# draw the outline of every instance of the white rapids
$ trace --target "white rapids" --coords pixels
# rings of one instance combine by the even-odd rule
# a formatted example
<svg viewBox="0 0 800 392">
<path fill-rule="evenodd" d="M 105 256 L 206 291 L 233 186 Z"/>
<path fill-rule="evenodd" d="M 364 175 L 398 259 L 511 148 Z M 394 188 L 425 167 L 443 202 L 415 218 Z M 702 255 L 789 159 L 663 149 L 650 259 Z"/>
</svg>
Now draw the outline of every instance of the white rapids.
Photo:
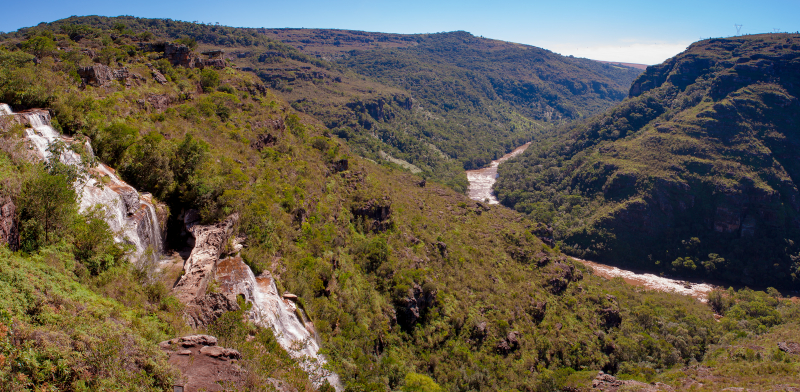
<svg viewBox="0 0 800 392">
<path fill-rule="evenodd" d="M 152 198 L 148 193 L 139 194 L 137 190 L 120 179 L 111 168 L 101 163 L 93 167 L 77 153 L 69 148 L 64 148 L 59 159 L 64 164 L 80 167 L 83 173 L 73 184 L 79 195 L 79 210 L 85 212 L 97 205 L 101 205 L 105 213 L 105 219 L 114 233 L 116 242 L 126 242 L 134 246 L 133 261 L 140 261 L 149 251 L 152 257 L 156 257 L 163 251 L 161 233 L 155 207 L 152 202 Z M 14 114 L 6 104 L 0 104 L 0 114 L 24 117 L 31 126 L 25 130 L 25 138 L 29 141 L 33 151 L 40 159 L 47 161 L 51 155 L 50 147 L 57 142 L 65 142 L 65 147 L 75 142 L 61 135 L 50 124 L 49 112 L 42 110 L 37 110 Z M 94 159 L 92 150 L 88 140 L 84 146 L 90 159 Z"/>
<path fill-rule="evenodd" d="M 522 153 L 530 144 L 530 142 L 515 149 L 511 152 L 498 159 L 491 162 L 490 166 L 480 169 L 466 171 L 469 184 L 468 189 L 468 197 L 474 200 L 482 202 L 488 200 L 488 204 L 500 204 L 494 195 L 492 188 L 498 176 L 497 171 L 500 164 Z"/>
<path fill-rule="evenodd" d="M 648 273 L 641 274 L 626 270 L 586 260 L 578 259 L 573 257 L 573 259 L 593 269 L 596 275 L 609 279 L 620 277 L 628 283 L 632 285 L 642 287 L 651 290 L 666 292 L 671 292 L 684 295 L 691 296 L 702 302 L 706 302 L 710 292 L 714 290 L 715 286 L 707 283 L 694 283 L 667 278 Z"/>
</svg>

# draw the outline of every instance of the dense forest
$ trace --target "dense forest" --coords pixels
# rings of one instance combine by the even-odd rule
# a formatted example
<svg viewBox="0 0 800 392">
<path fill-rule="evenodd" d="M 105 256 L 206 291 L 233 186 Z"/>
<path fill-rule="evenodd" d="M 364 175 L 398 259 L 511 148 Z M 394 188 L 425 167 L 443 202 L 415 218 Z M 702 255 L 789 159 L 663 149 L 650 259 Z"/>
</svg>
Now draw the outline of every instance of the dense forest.
<svg viewBox="0 0 800 392">
<path fill-rule="evenodd" d="M 366 151 L 358 129 L 329 128 L 327 118 L 297 103 L 297 89 L 267 85 L 264 76 L 236 66 L 233 59 L 193 68 L 166 56 L 168 43 L 206 51 L 220 46 L 276 51 L 295 61 L 347 75 L 340 62 L 318 59 L 256 31 L 149 19 L 85 17 L 45 24 L 0 36 L 0 100 L 15 111 L 46 108 L 54 128 L 69 137 L 69 146 L 91 166 L 98 161 L 111 166 L 123 179 L 163 207 L 167 249 L 176 251 L 187 245 L 180 233 L 186 211 L 197 210 L 202 222 L 212 224 L 234 215 L 240 217 L 234 231 L 246 244 L 239 253 L 254 275 L 271 274 L 282 292 L 292 293 L 315 326 L 325 355 L 347 391 L 543 391 L 588 389 L 599 370 L 642 383 L 663 383 L 677 389 L 700 380 L 709 385 L 756 388 L 797 384 L 798 355 L 779 349 L 778 342 L 799 341 L 800 305 L 777 291 L 718 289 L 706 303 L 675 294 L 639 290 L 619 279 L 607 281 L 537 238 L 538 222 L 512 210 L 468 200 L 452 182 L 426 179 L 394 164 L 379 165 L 357 154 Z M 115 241 L 101 208 L 82 210 L 73 183 L 82 173 L 54 158 L 43 162 L 31 159 L 24 125 L 4 120 L 0 127 L 0 201 L 15 206 L 20 248 L 0 247 L 0 390 L 147 390 L 167 390 L 181 377 L 157 345 L 161 341 L 190 333 L 211 333 L 242 354 L 243 390 L 263 390 L 279 379 L 288 390 L 317 390 L 301 367 L 279 347 L 271 329 L 256 326 L 243 315 L 247 307 L 221 315 L 203 328 L 190 328 L 182 315 L 185 309 L 170 290 L 182 272 L 160 268 L 145 259 L 133 260 L 129 246 Z M 482 109 L 491 113 L 503 106 L 523 124 L 537 122 L 516 101 Z M 576 102 L 568 112 L 577 118 L 611 103 L 598 100 L 582 110 Z M 403 82 L 397 82 L 387 108 L 405 105 Z M 430 37 L 431 42 L 465 38 L 461 32 Z M 433 132 L 429 143 L 442 152 L 451 147 L 433 142 L 445 136 Z M 450 125 L 462 120 L 457 117 L 437 120 Z M 516 140 L 512 132 L 496 146 Z M 434 118 L 446 112 L 427 108 Z M 470 104 L 458 103 L 457 113 Z"/>
<path fill-rule="evenodd" d="M 800 209 L 797 182 L 800 177 L 800 161 L 794 152 L 799 145 L 798 71 L 800 67 L 800 35 L 772 34 L 699 41 L 685 52 L 659 65 L 650 67 L 632 85 L 629 98 L 620 105 L 589 120 L 564 126 L 551 137 L 531 146 L 522 158 L 501 167 L 497 189 L 501 202 L 552 226 L 563 248 L 576 255 L 680 275 L 714 278 L 751 285 L 773 285 L 796 289 L 800 278 Z"/>
</svg>

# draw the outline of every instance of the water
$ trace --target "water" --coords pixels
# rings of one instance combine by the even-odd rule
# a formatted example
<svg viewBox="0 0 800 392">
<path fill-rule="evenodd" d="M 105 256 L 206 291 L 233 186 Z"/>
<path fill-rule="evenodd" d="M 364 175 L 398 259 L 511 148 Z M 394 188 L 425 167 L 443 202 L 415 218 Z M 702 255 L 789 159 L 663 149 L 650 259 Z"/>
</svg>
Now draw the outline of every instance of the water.
<svg viewBox="0 0 800 392">
<path fill-rule="evenodd" d="M 79 154 L 65 147 L 58 159 L 65 164 L 81 167 L 84 174 L 77 179 L 74 186 L 80 196 L 79 205 L 80 212 L 86 212 L 98 204 L 102 207 L 105 220 L 115 234 L 115 241 L 131 243 L 134 247 L 132 260 L 139 261 L 151 250 L 154 257 L 163 251 L 160 228 L 154 205 L 147 194 L 140 195 L 133 187 L 121 180 L 111 168 L 102 164 L 92 167 L 87 167 Z M 50 124 L 50 118 L 48 112 L 40 110 L 17 114 L 26 118 L 31 127 L 25 130 L 26 138 L 39 158 L 46 161 L 51 158 L 50 146 L 57 142 L 72 143 L 70 139 L 62 137 Z M 0 113 L 13 114 L 7 104 L 1 104 Z M 87 150 L 91 155 L 91 146 L 87 143 Z"/>
<path fill-rule="evenodd" d="M 2 103 L 0 103 L 0 115 L 9 115 L 13 113 L 9 105 Z"/>
<path fill-rule="evenodd" d="M 496 181 L 497 177 L 497 170 L 499 165 L 507 160 L 520 154 L 525 151 L 530 144 L 530 142 L 515 149 L 511 152 L 498 159 L 491 162 L 490 166 L 481 169 L 465 171 L 469 182 L 468 193 L 469 198 L 479 201 L 484 201 L 488 200 L 488 204 L 499 204 L 499 202 L 493 194 L 492 187 Z"/>
<path fill-rule="evenodd" d="M 298 309 L 294 302 L 283 298 L 279 295 L 277 287 L 271 275 L 266 273 L 256 277 L 240 257 L 231 257 L 219 261 L 216 271 L 216 279 L 221 289 L 237 295 L 242 295 L 254 305 L 249 317 L 258 325 L 272 329 L 278 342 L 291 356 L 299 361 L 301 366 L 309 375 L 313 384 L 318 387 L 326 380 L 338 391 L 343 390 L 338 375 L 323 368 L 326 363 L 325 357 L 319 353 L 320 346 L 317 334 L 312 322 L 307 319 L 303 311 Z"/>
<path fill-rule="evenodd" d="M 596 275 L 609 279 L 619 277 L 629 284 L 647 289 L 665 292 L 671 292 L 684 295 L 688 295 L 698 299 L 702 302 L 706 302 L 709 294 L 716 286 L 706 283 L 695 283 L 672 279 L 667 278 L 648 273 L 638 273 L 582 259 L 572 258 L 588 267 L 591 267 Z"/>
</svg>

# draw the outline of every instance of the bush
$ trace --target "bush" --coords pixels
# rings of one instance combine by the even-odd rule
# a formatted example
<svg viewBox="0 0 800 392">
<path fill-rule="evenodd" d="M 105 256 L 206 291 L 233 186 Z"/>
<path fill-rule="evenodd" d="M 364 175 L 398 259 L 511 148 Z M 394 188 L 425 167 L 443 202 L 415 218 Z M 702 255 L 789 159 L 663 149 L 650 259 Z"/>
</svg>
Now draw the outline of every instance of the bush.
<svg viewBox="0 0 800 392">
<path fill-rule="evenodd" d="M 200 73 L 200 83 L 205 93 L 206 92 L 211 92 L 220 85 L 220 77 L 218 73 L 214 70 L 210 68 L 204 68 Z"/>
</svg>

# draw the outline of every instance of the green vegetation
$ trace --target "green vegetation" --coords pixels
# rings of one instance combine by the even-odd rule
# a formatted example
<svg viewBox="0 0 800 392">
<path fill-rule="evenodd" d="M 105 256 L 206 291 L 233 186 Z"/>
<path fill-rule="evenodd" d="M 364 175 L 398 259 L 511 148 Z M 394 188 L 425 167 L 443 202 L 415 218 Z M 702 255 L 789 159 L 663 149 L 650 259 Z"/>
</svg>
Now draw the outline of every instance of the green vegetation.
<svg viewBox="0 0 800 392">
<path fill-rule="evenodd" d="M 547 391 L 587 381 L 587 375 L 600 369 L 635 378 L 661 379 L 676 386 L 686 380 L 677 374 L 699 362 L 711 366 L 710 349 L 749 339 L 771 339 L 792 326 L 796 303 L 748 292 L 719 294 L 726 318 L 717 324 L 708 305 L 673 294 L 639 291 L 619 280 L 606 281 L 543 243 L 533 233 L 537 226 L 510 209 L 486 207 L 464 197 L 446 184 L 428 181 L 392 166 L 382 167 L 359 157 L 321 121 L 282 99 L 282 91 L 265 89 L 256 75 L 231 68 L 217 69 L 218 87 L 202 89 L 203 71 L 171 66 L 152 47 L 131 45 L 146 33 L 138 28 L 152 22 L 151 37 L 194 37 L 183 22 L 89 18 L 93 27 L 62 29 L 63 21 L 6 36 L 0 45 L 0 99 L 18 108 L 39 106 L 53 109 L 54 125 L 74 137 L 90 137 L 98 155 L 141 191 L 151 193 L 175 212 L 198 208 L 204 221 L 213 223 L 235 212 L 241 217 L 235 233 L 247 238 L 242 256 L 254 271 L 271 271 L 281 291 L 294 293 L 314 324 L 331 367 L 350 391 L 418 390 L 427 391 L 519 390 Z M 93 211 L 72 219 L 72 227 L 51 246 L 48 236 L 36 251 L 0 254 L 0 302 L 10 310 L 1 325 L 13 325 L 15 339 L 0 340 L 3 358 L 1 375 L 14 387 L 64 389 L 163 389 L 174 376 L 155 343 L 186 332 L 179 306 L 160 281 L 147 278 L 153 275 L 116 257 Z M 223 315 L 207 328 L 225 345 L 241 350 L 250 385 L 261 385 L 267 377 L 281 378 L 297 390 L 312 390 L 300 369 L 277 347 L 273 334 L 242 320 L 247 304 L 241 310 Z M 94 63 L 82 50 L 90 47 L 121 51 L 120 61 L 134 77 L 99 88 L 80 83 L 76 69 Z M 28 164 L 9 141 L 0 155 L 3 192 L 21 206 L 23 184 L 36 184 L 27 176 L 55 176 L 40 164 Z M 63 50 L 34 62 L 15 44 L 48 32 Z M 98 342 L 125 342 L 102 347 L 102 365 L 82 373 L 82 358 L 94 358 L 95 346 L 78 344 L 84 331 Z M 796 376 L 797 357 L 785 356 L 775 374 Z M 56 332 L 59 339 L 42 341 L 24 328 Z M 152 78 L 148 60 L 169 78 L 163 86 Z M 181 224 L 173 212 L 167 231 L 179 233 Z M 246 31 L 224 28 L 225 37 L 246 37 Z M 4 131 L 4 140 L 19 140 L 19 128 Z M 36 363 L 18 360 L 30 349 L 39 358 Z M 41 214 L 31 216 L 32 224 L 41 225 Z M 66 349 L 50 347 L 49 341 L 62 342 Z M 197 36 L 198 49 L 210 44 Z M 752 376 L 766 384 L 768 374 Z M 745 355 L 746 364 L 758 359 Z"/>
<path fill-rule="evenodd" d="M 751 285 L 797 287 L 800 249 L 796 243 L 800 237 L 800 206 L 797 202 L 797 181 L 800 171 L 794 149 L 800 142 L 798 130 L 798 74 L 796 70 L 800 37 L 786 33 L 708 40 L 695 43 L 684 53 L 646 71 L 631 87 L 631 97 L 615 108 L 590 120 L 563 127 L 552 137 L 533 144 L 522 157 L 502 166 L 496 187 L 501 202 L 552 226 L 562 249 L 579 256 L 686 276 L 709 277 Z"/>
</svg>

